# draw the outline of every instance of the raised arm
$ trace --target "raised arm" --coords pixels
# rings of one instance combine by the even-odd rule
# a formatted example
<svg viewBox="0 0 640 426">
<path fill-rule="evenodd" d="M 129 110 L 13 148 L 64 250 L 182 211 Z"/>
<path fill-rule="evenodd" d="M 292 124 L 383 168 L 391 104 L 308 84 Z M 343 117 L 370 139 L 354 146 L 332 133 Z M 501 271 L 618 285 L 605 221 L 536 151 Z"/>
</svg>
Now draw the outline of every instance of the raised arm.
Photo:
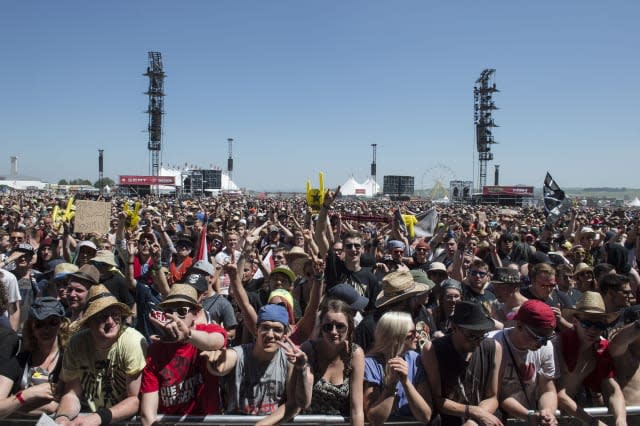
<svg viewBox="0 0 640 426">
<path fill-rule="evenodd" d="M 315 230 L 315 240 L 318 246 L 319 254 L 319 258 L 324 258 L 329 248 L 329 241 L 326 234 L 327 230 L 327 223 L 328 211 L 330 207 L 335 200 L 340 190 L 340 186 L 338 186 L 335 191 L 326 190 L 323 205 L 319 212 L 318 219 Z"/>
<path fill-rule="evenodd" d="M 324 261 L 317 259 L 312 260 L 313 264 L 314 274 L 311 281 L 312 285 L 310 292 L 309 302 L 302 317 L 297 325 L 297 330 L 299 330 L 299 336 L 302 340 L 306 340 L 312 333 L 315 326 L 316 318 L 317 314 L 324 290 Z"/>
</svg>

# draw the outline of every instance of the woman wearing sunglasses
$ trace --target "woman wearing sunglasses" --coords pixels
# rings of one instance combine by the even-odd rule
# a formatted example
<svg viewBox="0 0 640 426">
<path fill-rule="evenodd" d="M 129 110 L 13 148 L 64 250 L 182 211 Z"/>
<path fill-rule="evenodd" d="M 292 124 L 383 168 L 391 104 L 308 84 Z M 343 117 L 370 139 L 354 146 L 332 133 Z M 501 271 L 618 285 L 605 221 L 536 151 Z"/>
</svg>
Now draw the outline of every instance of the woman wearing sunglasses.
<svg viewBox="0 0 640 426">
<path fill-rule="evenodd" d="M 375 344 L 365 359 L 364 384 L 364 409 L 367 420 L 373 425 L 383 425 L 387 420 L 414 419 L 422 423 L 429 423 L 432 413 L 430 392 L 426 382 L 426 378 L 417 351 L 418 335 L 411 317 L 408 313 L 391 311 L 384 314 L 377 324 L 375 331 Z"/>
<path fill-rule="evenodd" d="M 310 367 L 307 371 L 313 383 L 311 402 L 310 406 L 304 411 L 309 414 L 336 415 L 349 417 L 352 425 L 364 425 L 363 398 L 364 353 L 360 347 L 353 343 L 354 316 L 353 311 L 347 303 L 337 299 L 327 299 L 323 304 L 319 316 L 319 336 L 304 343 L 300 349 L 306 353 Z"/>
<path fill-rule="evenodd" d="M 30 307 L 28 316 L 23 329 L 24 351 L 16 356 L 0 362 L 0 417 L 4 418 L 15 412 L 31 415 L 50 414 L 55 412 L 58 406 L 58 396 L 56 386 L 62 363 L 63 349 L 69 338 L 68 326 L 69 322 L 65 317 L 64 309 L 60 301 L 51 297 L 43 297 L 35 300 Z"/>
</svg>

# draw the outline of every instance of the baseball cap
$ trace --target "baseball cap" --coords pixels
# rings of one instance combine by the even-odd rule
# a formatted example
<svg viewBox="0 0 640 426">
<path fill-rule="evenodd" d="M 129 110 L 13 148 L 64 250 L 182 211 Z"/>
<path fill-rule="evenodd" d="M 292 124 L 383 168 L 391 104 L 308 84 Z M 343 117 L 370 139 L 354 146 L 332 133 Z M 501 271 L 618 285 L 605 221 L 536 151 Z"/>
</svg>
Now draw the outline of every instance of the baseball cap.
<svg viewBox="0 0 640 426">
<path fill-rule="evenodd" d="M 535 329 L 555 329 L 556 323 L 556 318 L 554 313 L 548 305 L 541 301 L 532 299 L 525 302 L 518 310 L 514 318 L 515 320 L 520 321 L 529 326 Z"/>
</svg>

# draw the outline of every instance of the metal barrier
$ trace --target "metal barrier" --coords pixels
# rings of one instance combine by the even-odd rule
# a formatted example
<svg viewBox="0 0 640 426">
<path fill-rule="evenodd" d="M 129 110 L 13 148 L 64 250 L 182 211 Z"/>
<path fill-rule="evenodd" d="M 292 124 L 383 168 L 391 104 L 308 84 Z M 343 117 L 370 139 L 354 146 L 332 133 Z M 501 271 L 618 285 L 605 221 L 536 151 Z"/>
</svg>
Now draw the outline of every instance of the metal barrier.
<svg viewBox="0 0 640 426">
<path fill-rule="evenodd" d="M 158 415 L 158 423 L 166 425 L 173 424 L 179 424 L 180 426 L 199 425 L 252 425 L 263 418 L 263 416 L 229 415 L 181 416 Z M 313 415 L 299 415 L 284 425 L 320 425 L 324 424 L 339 425 L 349 425 L 349 419 L 341 416 Z M 613 419 L 609 414 L 607 407 L 592 407 L 584 409 L 586 412 L 608 424 L 612 424 Z M 10 418 L 0 420 L 1 426 L 15 426 L 34 425 L 36 418 Z M 628 425 L 640 425 L 640 406 L 628 406 L 627 411 Z M 559 417 L 559 425 L 580 425 L 583 423 L 577 419 L 568 417 Z M 505 422 L 505 426 L 527 425 L 525 420 L 509 419 Z M 140 426 L 140 421 L 136 418 L 129 421 L 113 423 L 124 426 Z M 384 424 L 407 425 L 419 425 L 419 422 L 393 421 Z"/>
</svg>

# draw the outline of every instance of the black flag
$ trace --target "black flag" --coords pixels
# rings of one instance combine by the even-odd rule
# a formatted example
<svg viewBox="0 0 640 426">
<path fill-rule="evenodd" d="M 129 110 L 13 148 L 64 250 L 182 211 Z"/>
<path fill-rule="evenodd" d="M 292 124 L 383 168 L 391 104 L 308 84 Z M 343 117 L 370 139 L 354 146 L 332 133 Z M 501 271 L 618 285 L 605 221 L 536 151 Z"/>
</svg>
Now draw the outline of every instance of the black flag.
<svg viewBox="0 0 640 426">
<path fill-rule="evenodd" d="M 547 217 L 546 224 L 550 226 L 554 224 L 570 207 L 570 200 L 566 196 L 564 191 L 560 189 L 560 188 L 548 172 L 547 173 L 544 182 L 543 190 L 545 213 Z"/>
</svg>

